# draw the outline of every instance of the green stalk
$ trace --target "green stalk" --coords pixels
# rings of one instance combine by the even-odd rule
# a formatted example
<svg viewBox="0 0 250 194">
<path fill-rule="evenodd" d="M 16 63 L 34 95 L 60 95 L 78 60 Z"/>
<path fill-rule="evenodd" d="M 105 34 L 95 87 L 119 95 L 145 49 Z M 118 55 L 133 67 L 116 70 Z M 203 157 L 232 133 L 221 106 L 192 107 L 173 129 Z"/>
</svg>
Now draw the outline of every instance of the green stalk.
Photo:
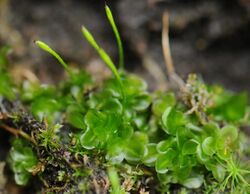
<svg viewBox="0 0 250 194">
<path fill-rule="evenodd" d="M 120 75 L 119 75 L 118 71 L 109 55 L 101 48 L 95 40 L 91 33 L 83 26 L 82 28 L 82 32 L 84 36 L 87 40 L 97 52 L 101 58 L 105 63 L 111 70 L 114 75 L 116 78 L 120 86 L 121 91 L 122 93 L 123 98 L 124 96 L 124 90 Z"/>
<path fill-rule="evenodd" d="M 107 5 L 105 5 L 105 9 L 107 17 L 114 33 L 116 38 L 119 52 L 119 67 L 120 69 L 124 69 L 124 52 L 122 43 L 119 32 L 115 23 L 112 13 L 110 9 Z"/>
<path fill-rule="evenodd" d="M 120 187 L 120 182 L 117 172 L 116 173 L 115 169 L 111 168 L 108 170 L 108 176 L 111 183 L 112 188 L 112 192 L 110 193 L 115 194 L 123 194 L 124 192 L 123 193 Z"/>
<path fill-rule="evenodd" d="M 72 73 L 68 65 L 61 57 L 58 53 L 45 43 L 41 41 L 37 40 L 39 41 L 35 41 L 35 44 L 40 48 L 45 51 L 49 53 L 56 58 L 59 62 L 71 76 L 72 74 Z"/>
</svg>

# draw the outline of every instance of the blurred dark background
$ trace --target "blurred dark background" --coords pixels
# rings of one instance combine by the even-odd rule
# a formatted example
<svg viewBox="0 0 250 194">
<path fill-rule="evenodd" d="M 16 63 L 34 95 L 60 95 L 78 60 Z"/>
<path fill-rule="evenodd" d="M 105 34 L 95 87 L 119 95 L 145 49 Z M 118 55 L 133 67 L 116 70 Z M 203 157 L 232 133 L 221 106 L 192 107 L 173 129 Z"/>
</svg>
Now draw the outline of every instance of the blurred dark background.
<svg viewBox="0 0 250 194">
<path fill-rule="evenodd" d="M 167 10 L 170 14 L 170 35 L 171 49 L 177 72 L 184 78 L 191 72 L 199 73 L 208 83 L 219 83 L 233 90 L 250 90 L 250 0 L 111 0 L 106 0 L 107 4 L 111 7 L 124 42 L 126 66 L 129 71 L 138 73 L 149 81 L 151 89 L 159 88 L 163 81 L 162 76 L 165 70 L 161 46 L 162 13 Z M 64 70 L 48 55 L 34 46 L 33 41 L 37 39 L 43 40 L 54 48 L 68 61 L 90 69 L 98 76 L 102 76 L 102 63 L 95 52 L 84 39 L 80 29 L 83 24 L 93 33 L 97 40 L 113 58 L 117 62 L 117 49 L 114 36 L 105 16 L 104 7 L 104 0 L 27 0 L 23 1 L 17 0 L 0 0 L 0 45 L 9 45 L 14 49 L 11 58 L 12 63 L 20 67 L 24 66 L 30 68 L 45 82 L 56 82 Z"/>
</svg>

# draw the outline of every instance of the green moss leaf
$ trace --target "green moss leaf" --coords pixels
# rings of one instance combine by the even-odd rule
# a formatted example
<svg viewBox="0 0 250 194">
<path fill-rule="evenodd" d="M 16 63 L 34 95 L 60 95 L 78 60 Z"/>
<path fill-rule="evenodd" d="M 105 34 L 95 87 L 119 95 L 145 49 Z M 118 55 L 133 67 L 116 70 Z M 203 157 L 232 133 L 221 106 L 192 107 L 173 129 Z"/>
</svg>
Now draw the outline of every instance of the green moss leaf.
<svg viewBox="0 0 250 194">
<path fill-rule="evenodd" d="M 66 116 L 67 122 L 73 126 L 80 129 L 85 129 L 86 127 L 84 120 L 84 108 L 81 106 L 77 104 L 73 104 L 73 103 L 67 108 L 67 112 Z"/>
<path fill-rule="evenodd" d="M 234 142 L 238 137 L 238 130 L 235 126 L 229 125 L 224 127 L 223 127 L 220 132 L 220 134 L 221 138 L 225 139 L 227 141 Z"/>
<path fill-rule="evenodd" d="M 50 123 L 52 123 L 58 121 L 60 114 L 60 105 L 55 99 L 51 98 L 43 97 L 39 97 L 41 98 L 37 98 L 32 102 L 31 107 L 31 111 L 34 116 L 40 121 L 42 121 L 45 119 Z"/>
<path fill-rule="evenodd" d="M 191 139 L 191 140 L 186 141 L 183 146 L 182 151 L 183 154 L 186 155 L 191 155 L 196 153 L 197 147 L 198 145 L 196 141 Z"/>
<path fill-rule="evenodd" d="M 217 120 L 225 120 L 231 122 L 239 122 L 245 115 L 247 109 L 248 103 L 248 98 L 247 93 L 235 94 L 225 91 L 221 91 L 223 92 L 217 93 L 215 99 L 215 103 L 216 103 L 214 107 L 209 109 L 208 112 L 213 115 L 214 115 Z"/>
<path fill-rule="evenodd" d="M 157 158 L 155 166 L 156 170 L 156 172 L 160 173 L 161 174 L 168 172 L 169 170 L 173 168 L 174 164 L 174 159 L 177 155 L 176 151 L 175 151 L 171 148 L 169 148 L 165 154 L 160 154 Z"/>
<path fill-rule="evenodd" d="M 172 107 L 175 106 L 176 102 L 176 99 L 174 94 L 172 93 L 161 93 L 157 94 L 157 95 L 156 99 L 154 99 L 152 107 L 153 113 L 158 117 L 160 117 L 168 107 Z"/>
<path fill-rule="evenodd" d="M 215 138 L 211 137 L 207 137 L 202 143 L 202 149 L 205 154 L 211 156 L 216 152 L 216 142 Z"/>
<path fill-rule="evenodd" d="M 145 92 L 147 88 L 147 83 L 143 79 L 136 75 L 132 74 L 123 74 L 122 79 L 123 84 L 127 87 L 125 87 L 125 92 L 127 96 L 133 95 L 136 94 L 143 92 Z"/>
<path fill-rule="evenodd" d="M 145 165 L 148 166 L 153 167 L 155 164 L 155 162 L 157 158 L 158 154 L 156 148 L 156 144 L 152 143 L 148 144 L 146 147 L 147 151 L 146 151 L 145 155 L 144 155 L 142 160 Z"/>
<path fill-rule="evenodd" d="M 175 170 L 179 171 L 178 170 L 178 168 L 182 168 L 180 169 L 185 170 L 185 168 L 187 168 L 186 171 L 188 171 L 188 168 L 190 172 L 191 170 L 191 168 L 197 164 L 197 160 L 196 155 L 184 155 L 180 153 L 178 156 L 178 166 L 177 164 Z"/>
<path fill-rule="evenodd" d="M 208 137 L 210 136 L 216 138 L 218 138 L 220 133 L 220 129 L 217 123 L 211 122 L 206 124 L 205 124 L 202 129 L 205 136 L 203 137 Z"/>
<path fill-rule="evenodd" d="M 134 130 L 130 123 L 124 123 L 119 129 L 117 135 L 118 133 L 118 138 L 119 136 L 122 140 L 120 141 L 124 141 L 132 137 L 134 132 Z"/>
<path fill-rule="evenodd" d="M 163 128 L 166 133 L 173 135 L 175 135 L 178 128 L 185 125 L 186 123 L 185 117 L 184 117 L 183 113 L 179 111 L 172 107 L 168 107 L 163 114 L 162 117 Z"/>
<path fill-rule="evenodd" d="M 204 180 L 203 176 L 195 176 L 197 177 L 192 177 L 185 180 L 182 184 L 186 187 L 191 189 L 195 189 L 199 188 L 202 184 Z"/>
<path fill-rule="evenodd" d="M 106 141 L 112 134 L 116 133 L 121 123 L 121 119 L 119 115 L 115 114 L 107 113 L 99 111 L 93 110 L 89 110 L 86 115 L 85 118 L 85 122 L 88 128 L 92 130 L 97 138 L 102 141 Z"/>
<path fill-rule="evenodd" d="M 124 159 L 125 155 L 124 146 L 125 141 L 121 138 L 112 138 L 108 143 L 107 149 L 107 153 L 105 158 L 111 163 L 113 164 L 117 164 L 121 163 Z"/>
<path fill-rule="evenodd" d="M 38 138 L 40 142 L 40 146 L 42 146 L 46 148 L 47 150 L 48 148 L 53 149 L 58 148 L 60 144 L 59 143 L 59 139 L 58 132 L 59 134 L 59 129 L 62 128 L 62 125 L 58 124 L 55 124 L 55 125 L 48 128 L 44 130 L 41 130 L 41 132 L 38 137 Z"/>
<path fill-rule="evenodd" d="M 151 102 L 151 97 L 146 93 L 141 93 L 143 94 L 139 94 L 132 96 L 131 96 L 125 100 L 127 100 L 125 107 L 126 106 L 130 108 L 133 108 L 133 110 L 140 111 L 142 111 L 148 108 Z"/>
<path fill-rule="evenodd" d="M 11 51 L 10 47 L 6 46 L 2 47 L 0 49 L 0 72 L 4 70 L 6 67 L 6 66 L 8 63 L 7 55 L 9 51 L 10 52 Z"/>
<path fill-rule="evenodd" d="M 164 140 L 158 143 L 157 145 L 157 149 L 158 153 L 163 154 L 165 154 L 168 150 L 169 148 L 173 148 L 177 149 L 177 145 L 176 138 L 170 138 L 172 137 L 168 138 L 167 140 Z"/>
<path fill-rule="evenodd" d="M 212 168 L 212 173 L 215 179 L 219 181 L 220 182 L 224 180 L 226 174 L 226 170 L 223 166 L 219 164 L 215 164 Z"/>
<path fill-rule="evenodd" d="M 14 178 L 17 185 L 19 185 L 23 186 L 27 185 L 31 177 L 31 174 L 27 172 L 21 171 L 20 172 L 16 172 L 14 175 Z"/>
<path fill-rule="evenodd" d="M 80 137 L 80 141 L 81 145 L 83 148 L 91 150 L 92 149 L 96 148 L 99 144 L 99 142 L 96 136 L 92 130 L 91 129 L 87 129 Z"/>
<path fill-rule="evenodd" d="M 103 99 L 101 103 L 98 106 L 100 111 L 101 110 L 108 112 L 119 114 L 121 114 L 123 110 L 123 107 L 121 103 L 118 99 L 114 98 L 110 98 L 106 99 Z"/>
<path fill-rule="evenodd" d="M 37 158 L 32 149 L 28 143 L 22 139 L 15 139 L 12 143 L 12 147 L 10 151 L 8 159 L 8 163 L 9 163 L 11 168 L 15 174 L 15 180 L 18 185 L 26 185 L 31 177 L 31 173 L 33 168 L 34 168 L 37 163 Z"/>
<path fill-rule="evenodd" d="M 15 99 L 15 94 L 14 92 L 12 83 L 10 77 L 5 73 L 0 71 L 0 96 L 3 96 L 11 100 Z"/>
<path fill-rule="evenodd" d="M 220 140 L 217 144 L 218 154 L 221 159 L 226 160 L 231 156 L 231 152 L 237 147 L 237 143 L 236 141 L 238 137 L 238 130 L 235 126 L 229 125 L 224 127 L 223 127 L 220 132 Z"/>
<path fill-rule="evenodd" d="M 1 48 L 0 49 L 0 96 L 2 96 L 9 99 L 9 100 L 13 100 L 16 98 L 13 88 L 14 90 L 14 87 L 11 79 L 7 71 L 6 67 L 8 63 L 7 54 L 10 50 L 10 48 L 8 47 L 3 47 Z"/>
<path fill-rule="evenodd" d="M 181 149 L 182 149 L 184 143 L 193 138 L 193 135 L 188 128 L 184 127 L 179 127 L 176 132 L 176 136 L 177 144 L 180 150 Z"/>
<path fill-rule="evenodd" d="M 145 154 L 147 150 L 146 149 L 146 145 L 148 142 L 148 138 L 146 134 L 141 132 L 135 132 L 133 136 L 130 138 L 126 144 L 125 149 L 125 159 L 131 162 L 138 162 L 142 159 Z"/>
<path fill-rule="evenodd" d="M 202 151 L 202 147 L 200 143 L 197 147 L 196 153 L 197 155 L 198 160 L 202 163 L 206 163 L 209 159 L 209 156 L 205 154 L 203 150 Z"/>
</svg>

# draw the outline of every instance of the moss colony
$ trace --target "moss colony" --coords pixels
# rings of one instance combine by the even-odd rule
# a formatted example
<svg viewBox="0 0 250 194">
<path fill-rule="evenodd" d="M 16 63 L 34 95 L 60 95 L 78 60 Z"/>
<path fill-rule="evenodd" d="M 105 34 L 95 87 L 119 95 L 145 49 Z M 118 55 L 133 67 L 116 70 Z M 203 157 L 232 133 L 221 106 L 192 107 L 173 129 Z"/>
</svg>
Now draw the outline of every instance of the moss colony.
<svg viewBox="0 0 250 194">
<path fill-rule="evenodd" d="M 206 85 L 192 73 L 184 83 L 176 74 L 170 72 L 170 86 L 176 85 L 165 91 L 148 92 L 146 82 L 137 76 L 126 72 L 123 67 L 123 53 L 120 38 L 110 10 L 106 6 L 106 12 L 117 39 L 120 56 L 119 70 L 117 69 L 107 53 L 100 47 L 87 29 L 83 26 L 82 31 L 85 37 L 96 50 L 112 72 L 113 76 L 107 79 L 101 84 L 94 83 L 91 76 L 84 71 L 70 67 L 58 54 L 42 41 L 36 41 L 37 45 L 54 56 L 64 67 L 67 73 L 67 79 L 55 85 L 45 85 L 28 79 L 20 83 L 15 83 L 8 73 L 6 55 L 6 48 L 1 49 L 0 64 L 0 129 L 8 131 L 13 135 L 7 161 L 8 165 L 12 171 L 16 184 L 31 187 L 35 184 L 33 193 L 111 193 L 116 194 L 131 193 L 249 193 L 249 138 L 239 128 L 250 125 L 248 97 L 246 93 L 236 94 L 226 90 L 219 86 Z"/>
</svg>

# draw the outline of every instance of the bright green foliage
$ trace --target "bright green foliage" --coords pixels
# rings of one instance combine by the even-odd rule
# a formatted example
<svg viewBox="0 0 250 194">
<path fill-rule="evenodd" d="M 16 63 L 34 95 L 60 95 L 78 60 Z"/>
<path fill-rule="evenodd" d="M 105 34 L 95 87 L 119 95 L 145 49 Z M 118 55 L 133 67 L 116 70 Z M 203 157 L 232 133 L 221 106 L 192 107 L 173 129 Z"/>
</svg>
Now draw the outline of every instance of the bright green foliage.
<svg viewBox="0 0 250 194">
<path fill-rule="evenodd" d="M 80 128 L 84 128 L 84 124 L 81 118 L 85 112 L 85 103 L 82 98 L 82 96 L 85 90 L 86 86 L 89 86 L 92 82 L 91 77 L 84 71 L 70 68 L 68 64 L 64 61 L 58 53 L 51 48 L 45 43 L 41 41 L 34 42 L 42 49 L 54 56 L 65 69 L 69 73 L 69 78 L 60 84 L 56 87 L 44 86 L 40 86 L 35 83 L 26 83 L 23 87 L 23 100 L 26 102 L 31 103 L 31 110 L 34 115 L 40 120 L 46 119 L 49 123 L 56 123 L 52 121 L 58 122 L 60 117 L 61 113 L 65 111 L 67 112 L 66 117 L 67 121 L 75 127 Z"/>
<path fill-rule="evenodd" d="M 208 113 L 212 115 L 216 120 L 220 121 L 224 120 L 228 122 L 232 122 L 235 123 L 239 122 L 244 119 L 245 116 L 247 112 L 248 101 L 248 97 L 246 93 L 235 94 L 231 92 L 223 90 L 223 88 L 217 86 L 213 87 L 212 86 L 211 92 L 213 93 L 214 105 L 210 108 L 208 109 Z"/>
<path fill-rule="evenodd" d="M 137 162 L 141 161 L 145 153 L 146 147 L 147 142 L 148 144 L 148 140 L 146 134 L 139 132 L 137 132 L 129 139 L 125 148 L 125 157 L 127 161 L 136 162 Z"/>
<path fill-rule="evenodd" d="M 10 80 L 10 77 L 6 74 L 0 70 L 0 95 L 9 99 L 14 99 L 15 97 L 14 91 Z"/>
<path fill-rule="evenodd" d="M 174 149 L 170 148 L 166 150 L 165 153 L 158 156 L 156 162 L 156 171 L 161 174 L 165 174 L 169 170 L 173 168 L 175 162 L 174 160 L 177 155 L 177 153 Z"/>
<path fill-rule="evenodd" d="M 117 115 L 116 114 L 100 112 L 100 111 L 99 111 L 92 110 L 88 111 L 85 117 L 85 122 L 88 128 L 92 130 L 93 130 L 94 134 L 99 140 L 104 142 L 108 140 L 106 139 L 109 139 L 112 134 L 112 133 L 116 133 L 116 131 L 118 128 L 120 124 L 120 121 L 118 120 L 122 119 Z"/>
<path fill-rule="evenodd" d="M 239 181 L 243 184 L 247 181 L 242 177 L 244 173 L 235 167 L 234 171 L 231 166 L 235 163 L 233 159 L 231 164 L 229 162 L 239 148 L 238 134 L 238 130 L 235 126 L 224 124 L 224 127 L 219 128 L 217 123 L 211 120 L 210 123 L 205 123 L 207 124 L 200 123 L 200 118 L 195 115 L 185 115 L 182 108 L 178 108 L 179 106 L 166 106 L 165 110 L 162 114 L 162 119 L 159 123 L 164 131 L 168 134 L 167 139 L 158 143 L 157 148 L 158 156 L 155 165 L 156 171 L 160 174 L 160 178 L 166 183 L 170 182 L 175 183 L 177 182 L 189 188 L 198 188 L 203 184 L 205 171 L 210 171 L 216 181 L 227 181 L 226 175 L 231 177 L 235 172 L 237 178 L 237 176 L 241 177 Z M 235 187 L 231 190 L 233 191 L 240 188 L 236 186 L 235 176 L 231 183 Z M 227 187 L 217 187 L 218 190 L 223 190 Z M 155 115 L 159 117 L 157 110 Z"/>
<path fill-rule="evenodd" d="M 68 66 L 61 57 L 58 53 L 57 53 L 45 43 L 41 41 L 35 41 L 35 42 L 40 48 L 49 53 L 56 58 L 59 62 L 65 69 L 66 70 L 69 72 L 70 71 Z"/>
<path fill-rule="evenodd" d="M 250 140 L 238 129 L 243 125 L 249 125 L 249 109 L 248 98 L 245 93 L 235 94 L 216 86 L 208 86 L 194 75 L 190 75 L 184 89 L 180 91 L 162 91 L 148 92 L 146 82 L 141 78 L 117 68 L 107 53 L 97 43 L 89 31 L 83 26 L 82 32 L 86 39 L 90 43 L 113 73 L 113 76 L 103 81 L 102 85 L 93 83 L 91 77 L 84 71 L 71 68 L 58 54 L 42 41 L 35 41 L 38 46 L 56 58 L 68 73 L 68 77 L 56 86 L 48 85 L 26 81 L 14 90 L 6 69 L 0 64 L 0 95 L 6 98 L 13 99 L 14 91 L 19 94 L 21 101 L 35 118 L 38 123 L 42 123 L 44 127 L 26 128 L 22 127 L 21 130 L 29 131 L 33 143 L 32 147 L 20 138 L 13 141 L 9 159 L 10 165 L 15 174 L 16 183 L 23 185 L 27 183 L 33 168 L 37 163 L 36 157 L 43 157 L 38 160 L 43 161 L 45 171 L 40 170 L 39 178 L 45 177 L 47 171 L 53 169 L 54 175 L 57 179 L 56 186 L 71 184 L 75 182 L 79 193 L 84 193 L 88 191 L 87 182 L 93 182 L 97 167 L 106 172 L 112 186 L 108 189 L 112 193 L 139 193 L 138 189 L 149 180 L 154 180 L 155 188 L 159 188 L 157 192 L 167 193 L 173 184 L 179 184 L 179 191 L 185 193 L 197 192 L 220 193 L 229 191 L 233 193 L 249 193 L 249 166 L 246 162 L 249 158 L 249 149 L 246 142 Z M 123 68 L 123 56 L 121 40 L 110 9 L 106 6 L 106 13 L 115 34 L 118 44 L 120 56 L 120 68 Z M 18 124 L 18 117 L 11 115 L 11 119 L 16 118 Z M 0 57 L 0 62 L 6 59 Z M 47 164 L 50 169 L 45 169 Z M 36 154 L 32 151 L 36 149 Z"/>
<path fill-rule="evenodd" d="M 118 84 L 115 79 L 108 79 L 104 84 L 104 88 L 99 91 L 90 94 L 90 97 L 87 103 L 90 109 L 85 116 L 85 124 L 87 129 L 80 137 L 81 144 L 84 148 L 91 149 L 98 147 L 100 147 L 107 150 L 106 158 L 113 163 L 121 162 L 124 158 L 128 161 L 140 161 L 143 157 L 146 149 L 147 137 L 144 133 L 138 132 L 133 135 L 134 131 L 146 130 L 146 118 L 147 114 L 143 115 L 151 103 L 151 98 L 146 90 L 147 86 L 143 80 L 134 75 L 121 74 L 122 85 L 125 85 L 123 96 L 120 92 L 119 82 Z"/>
<path fill-rule="evenodd" d="M 208 137 L 205 139 L 204 140 L 202 143 L 201 147 L 203 151 L 206 155 L 212 156 L 215 152 L 216 148 L 216 140 L 215 138 L 210 136 L 211 137 Z"/>
<path fill-rule="evenodd" d="M 122 189 L 120 187 L 120 183 L 118 175 L 116 171 L 115 170 L 115 169 L 110 168 L 108 173 L 112 188 L 111 194 L 125 194 L 124 190 L 123 192 Z"/>
<path fill-rule="evenodd" d="M 32 83 L 27 81 L 23 83 L 21 90 L 21 99 L 25 104 L 29 105 L 32 113 L 39 121 L 43 121 L 45 119 L 48 123 L 53 124 L 57 122 L 61 122 L 62 113 L 66 111 L 66 120 L 71 124 L 77 128 L 84 128 L 84 123 L 82 118 L 84 113 L 86 112 L 85 107 L 86 103 L 82 96 L 85 90 L 85 87 L 91 83 L 91 78 L 86 72 L 82 71 L 77 71 L 72 69 L 72 73 L 70 77 L 64 81 L 59 84 L 59 86 L 53 86 L 36 83 Z"/>
<path fill-rule="evenodd" d="M 59 131 L 59 130 L 62 126 L 63 125 L 56 124 L 55 126 L 48 128 L 50 129 L 45 130 L 41 130 L 41 132 L 38 137 L 38 139 L 40 142 L 40 146 L 42 146 L 46 148 L 46 149 L 50 148 L 48 149 L 54 149 L 59 148 L 59 136 L 58 138 L 57 134 Z"/>
<path fill-rule="evenodd" d="M 177 129 L 184 125 L 186 121 L 185 122 L 185 118 L 182 112 L 179 111 L 174 108 L 170 107 L 168 107 L 164 112 L 162 116 L 162 121 L 164 130 L 168 133 L 171 134 L 175 134 L 177 131 Z"/>
<path fill-rule="evenodd" d="M 157 151 L 157 147 L 155 146 L 158 146 L 154 143 L 151 143 L 147 144 L 146 150 L 146 154 L 145 152 L 142 160 L 143 161 L 143 165 L 144 164 L 147 166 L 152 167 L 154 166 L 158 155 Z"/>
<path fill-rule="evenodd" d="M 10 151 L 8 160 L 9 164 L 15 175 L 15 180 L 18 185 L 26 185 L 31 177 L 31 174 L 33 169 L 37 163 L 37 158 L 30 145 L 30 143 L 22 139 L 14 139 L 12 143 L 12 147 Z"/>
<path fill-rule="evenodd" d="M 120 88 L 120 92 L 122 93 L 123 91 L 123 87 L 120 76 L 111 58 L 110 57 L 97 43 L 90 32 L 84 27 L 82 27 L 82 32 L 84 36 L 87 40 L 93 47 L 98 53 L 107 66 L 110 68 L 117 80 L 119 84 Z"/>
<path fill-rule="evenodd" d="M 46 120 L 50 123 L 54 121 L 54 120 L 58 120 L 60 115 L 60 110 L 61 106 L 59 102 L 56 99 L 57 94 L 56 89 L 55 87 L 45 85 L 41 85 L 41 86 L 36 83 L 33 83 L 25 82 L 22 89 L 23 91 L 21 98 L 22 98 L 23 102 L 30 105 L 30 108 L 33 115 L 40 121 L 44 120 L 46 117 Z"/>
<path fill-rule="evenodd" d="M 183 183 L 183 185 L 187 187 L 188 188 L 196 188 L 196 189 L 200 187 L 203 183 L 204 179 L 203 180 L 203 176 L 195 176 L 197 177 L 193 177 L 186 179 Z"/>
<path fill-rule="evenodd" d="M 124 55 L 122 43 L 119 33 L 114 20 L 112 13 L 109 7 L 106 4 L 105 8 L 106 14 L 109 21 L 114 32 L 115 36 L 117 40 L 118 47 L 119 53 L 119 66 L 122 70 L 124 67 Z"/>
<path fill-rule="evenodd" d="M 198 145 L 196 141 L 192 139 L 185 141 L 185 143 L 183 145 L 182 154 L 185 155 L 192 155 L 196 153 L 197 145 Z"/>
<path fill-rule="evenodd" d="M 0 48 L 0 70 L 5 69 L 7 64 L 8 64 L 8 62 L 7 55 L 10 50 L 10 48 L 6 46 L 7 47 L 4 47 Z"/>
<path fill-rule="evenodd" d="M 156 95 L 156 97 L 152 103 L 153 103 L 152 106 L 152 110 L 154 114 L 158 117 L 160 117 L 168 107 L 172 107 L 175 106 L 176 102 L 176 99 L 174 93 L 169 93 L 157 92 Z"/>
<path fill-rule="evenodd" d="M 9 50 L 11 50 L 7 47 L 2 47 L 4 48 L 0 48 L 0 97 L 2 96 L 12 100 L 16 97 L 15 96 L 12 82 L 10 77 L 6 70 L 6 67 L 8 63 L 7 57 L 6 57 Z"/>
</svg>

